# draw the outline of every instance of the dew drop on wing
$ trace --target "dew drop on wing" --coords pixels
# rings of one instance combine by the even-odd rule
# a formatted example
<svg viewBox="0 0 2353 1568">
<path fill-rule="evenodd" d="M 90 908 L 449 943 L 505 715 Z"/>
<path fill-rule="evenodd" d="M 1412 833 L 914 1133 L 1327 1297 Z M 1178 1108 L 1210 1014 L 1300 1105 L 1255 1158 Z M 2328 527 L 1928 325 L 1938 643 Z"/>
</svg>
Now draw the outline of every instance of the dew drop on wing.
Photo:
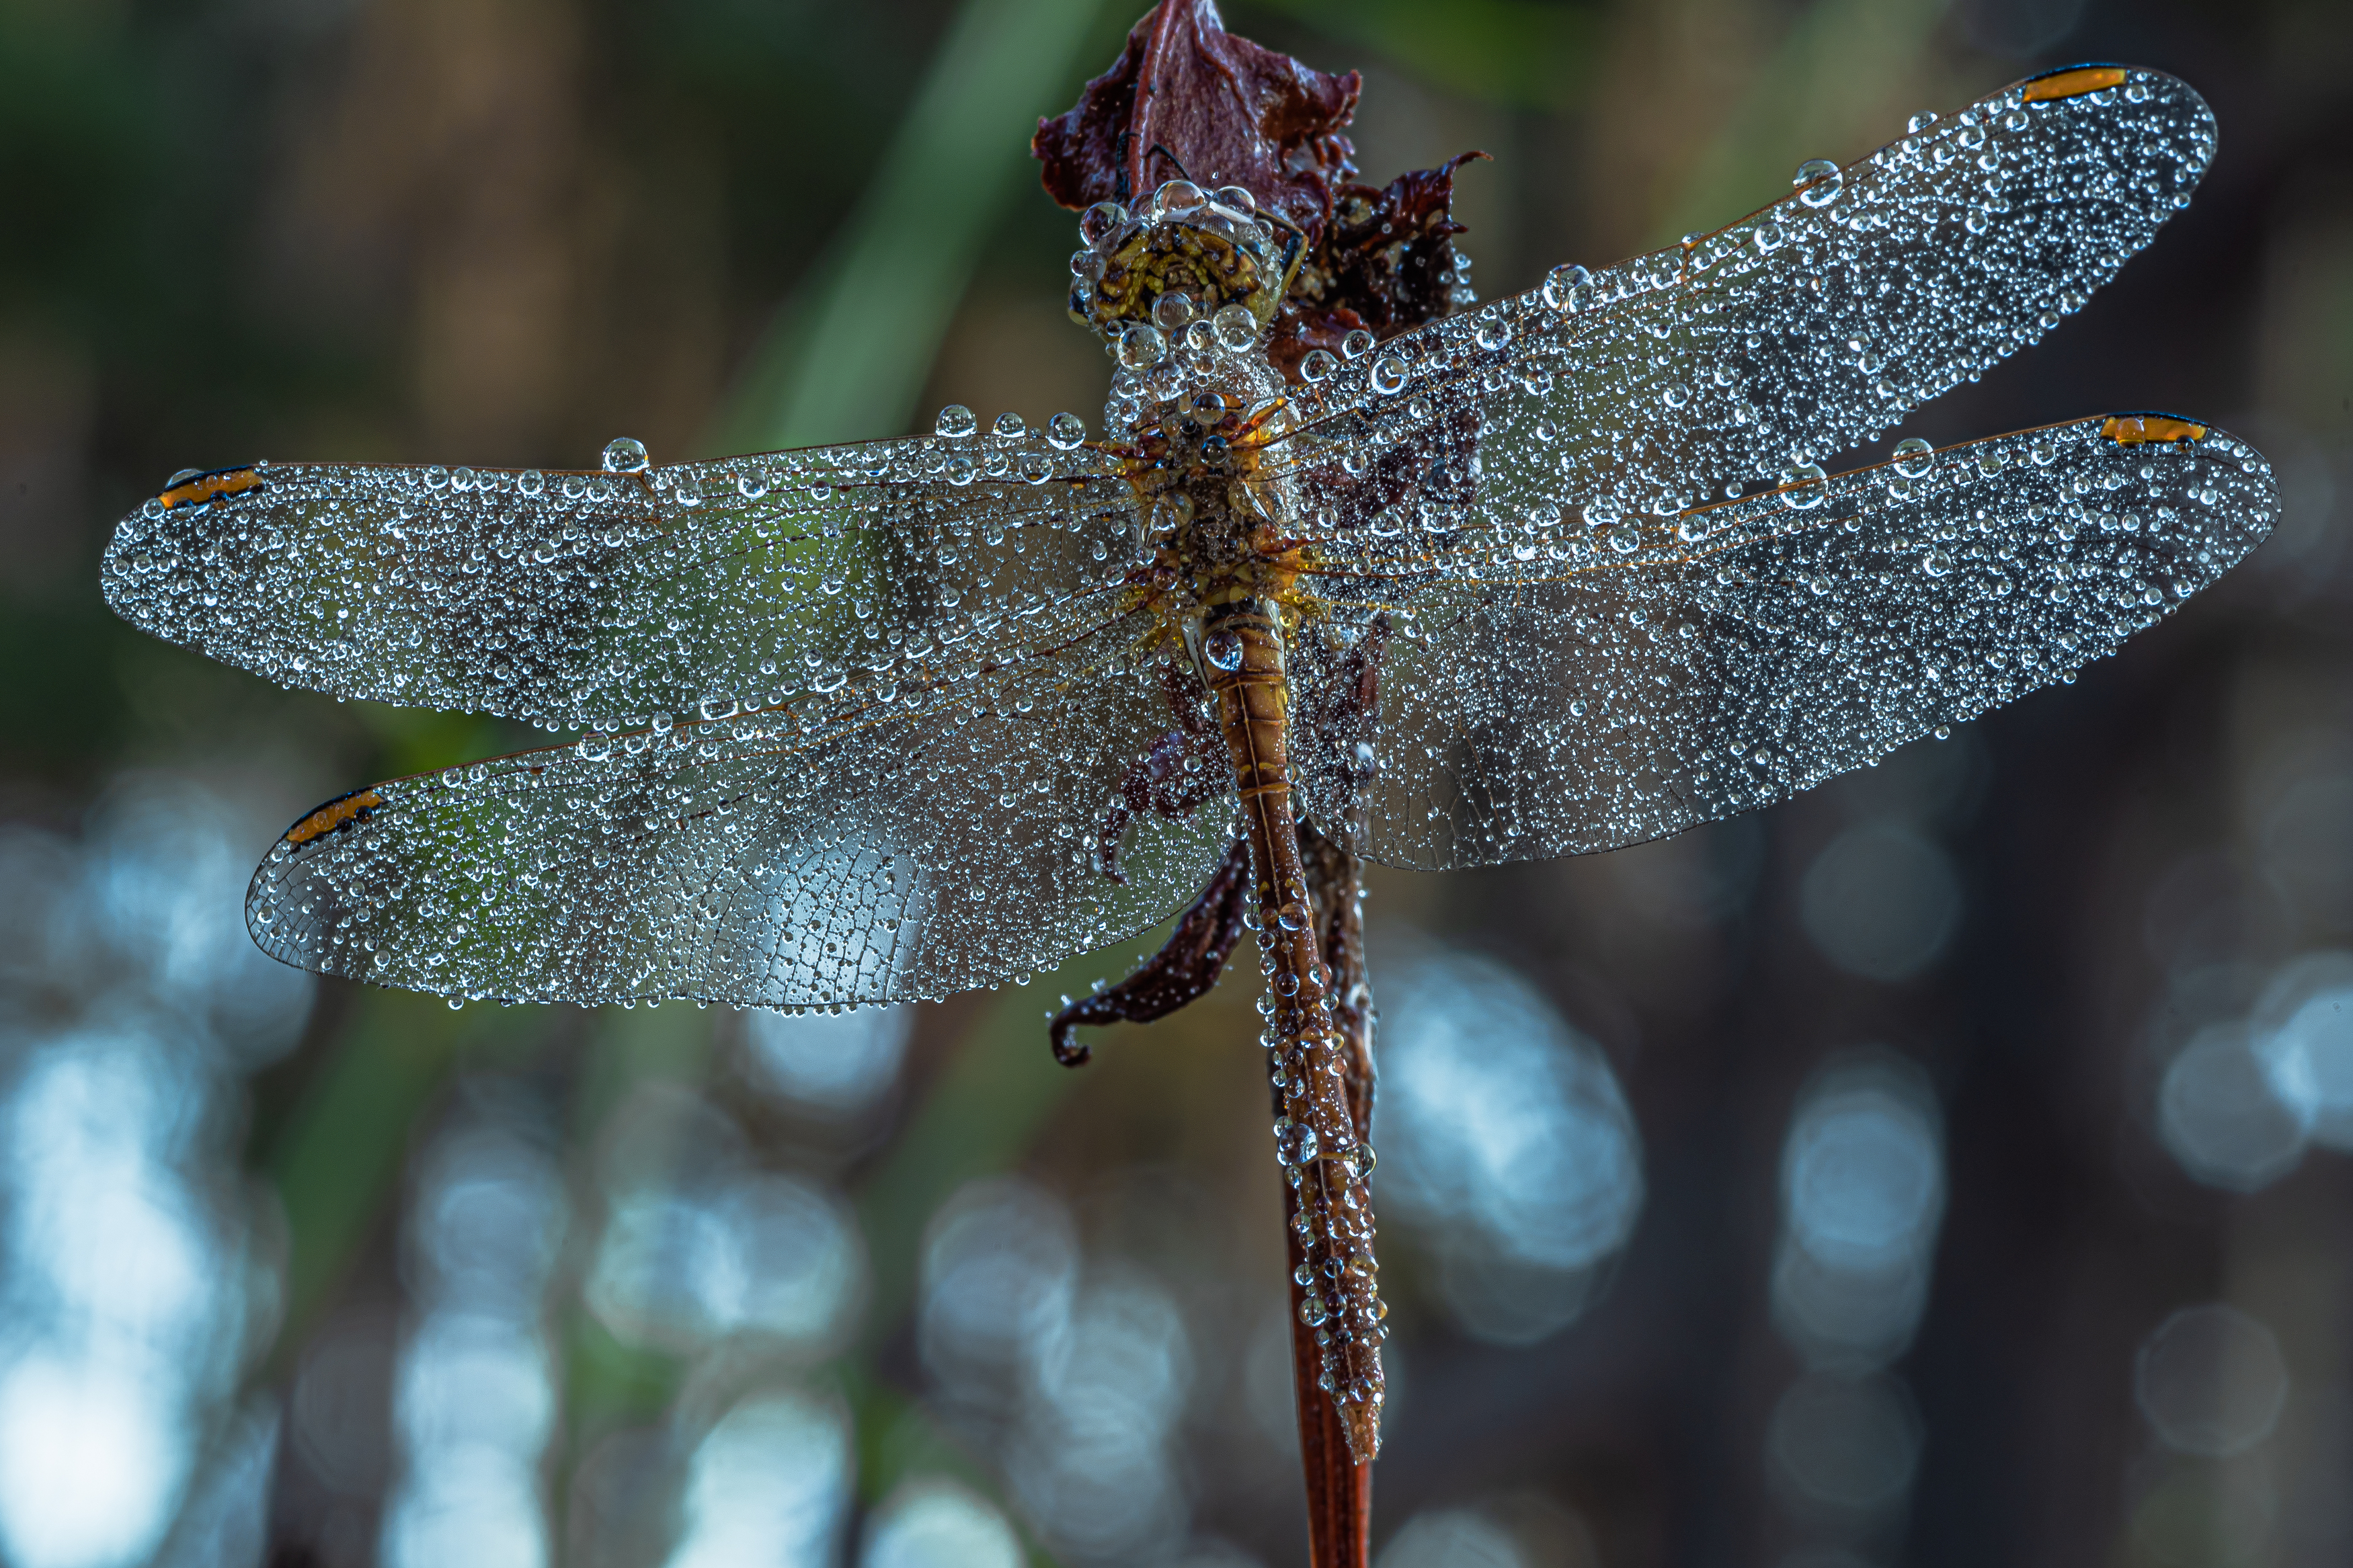
<svg viewBox="0 0 2353 1568">
<path fill-rule="evenodd" d="M 2035 341 L 2152 237 L 2211 159 L 2213 119 L 2195 92 L 2161 72 L 2122 71 L 2138 95 L 2020 83 L 1835 173 L 1818 169 L 1774 207 L 1676 247 L 1584 275 L 1556 270 L 1543 288 L 1403 333 L 1382 345 L 1412 366 L 1411 396 L 1392 410 L 1367 366 L 1308 362 L 1293 473 L 1332 647 L 1342 649 L 1378 616 L 1417 611 L 1423 636 L 1394 640 L 1382 669 L 1375 853 L 1419 866 L 1465 864 L 1627 843 L 1774 799 L 1952 719 L 2061 679 L 2150 618 L 2131 552 L 2190 553 L 2201 582 L 2243 552 L 2269 522 L 2267 490 L 2227 494 L 2210 521 L 2195 500 L 2229 470 L 2219 440 L 2155 483 L 2177 485 L 2184 521 L 2150 531 L 2158 508 L 2102 502 L 2091 515 L 2143 518 L 2143 532 L 2085 525 L 2057 594 L 2043 577 L 2064 528 L 2026 529 L 2002 504 L 2056 506 L 2061 481 L 2121 483 L 2091 424 L 1972 445 L 1946 458 L 1898 452 L 1905 467 L 1750 489 L 1882 435 L 1903 416 Z M 1324 778 L 1348 776 L 1338 755 L 1305 770 L 1310 810 L 1338 811 Z M 1307 650 L 1293 684 L 1339 681 L 1345 657 Z M 1769 777 L 1725 765 L 1734 739 L 1775 759 Z M 2003 654 L 1999 667 L 1959 657 L 1954 641 L 1976 634 Z M 1594 706 L 1574 732 L 1556 718 L 1569 690 Z M 1715 492 L 1735 497 L 1694 514 L 1673 510 Z M 1505 350 L 1480 347 L 1500 323 L 1511 331 Z M 1995 198 L 2000 223 L 1968 224 Z M 1399 472 L 1429 476 L 1409 497 Z"/>
<path fill-rule="evenodd" d="M 1369 616 L 1375 598 L 1391 599 L 1419 561 L 1409 595 L 1419 635 L 1391 638 L 1383 653 L 1377 723 L 1381 768 L 1369 779 L 1342 764 L 1353 736 L 1300 767 L 1302 800 L 1313 816 L 1335 816 L 1346 808 L 1335 780 L 1361 780 L 1371 858 L 1426 869 L 1618 847 L 1767 804 L 2044 685 L 2066 679 L 2236 562 L 2268 532 L 2277 504 L 2268 468 L 2223 432 L 2137 447 L 2110 436 L 2105 418 L 1991 439 L 1905 460 L 1935 479 L 1888 484 L 1884 467 L 1827 476 L 1810 462 L 1788 469 L 1789 487 L 1715 504 L 1678 520 L 1679 549 L 1642 549 L 1643 532 L 1631 518 L 1607 526 L 1606 549 L 1563 574 L 1551 562 L 1549 541 L 1587 537 L 1581 521 L 1537 532 L 1549 542 L 1524 569 L 1515 551 L 1477 547 L 1435 557 L 1415 539 L 1385 560 L 1369 541 L 1329 535 L 1319 549 L 1355 544 Z M 1347 676 L 1345 666 L 1303 655 L 1295 679 L 1309 711 Z M 1345 625 L 1345 570 L 1336 565 L 1319 578 Z M 1696 542 L 1682 525 L 1704 517 L 1706 532 Z"/>
<path fill-rule="evenodd" d="M 1134 530 L 1129 488 L 1070 417 L 1039 443 L 1008 437 L 1019 478 L 1045 459 L 1066 483 L 951 487 L 944 457 L 994 454 L 954 412 L 951 434 L 649 469 L 521 475 L 346 465 L 274 465 L 265 485 L 205 518 L 142 515 L 107 580 L 126 583 L 124 611 L 173 638 L 275 679 L 348 695 L 583 729 L 580 742 L 385 785 L 360 830 L 325 834 L 272 854 L 252 886 L 251 927 L 269 951 L 301 966 L 448 994 L 592 1001 L 682 995 L 786 1006 L 934 994 L 992 984 L 1152 924 L 1193 894 L 1229 840 L 1230 797 L 1132 826 L 1114 885 L 1069 825 L 1102 820 L 1130 766 L 1168 729 L 1166 686 L 1144 615 L 1103 592 L 1119 577 L 1107 553 Z M 141 552 L 207 558 L 203 580 L 129 569 Z"/>
</svg>

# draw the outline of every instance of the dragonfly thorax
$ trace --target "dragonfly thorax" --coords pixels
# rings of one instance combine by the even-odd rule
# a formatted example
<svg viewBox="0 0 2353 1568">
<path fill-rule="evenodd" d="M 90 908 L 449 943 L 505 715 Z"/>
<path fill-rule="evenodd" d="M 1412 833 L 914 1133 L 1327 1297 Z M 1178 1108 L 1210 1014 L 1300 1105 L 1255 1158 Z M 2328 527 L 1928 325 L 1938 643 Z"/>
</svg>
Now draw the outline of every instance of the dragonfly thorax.
<svg viewBox="0 0 2353 1568">
<path fill-rule="evenodd" d="M 1173 607 L 1189 609 L 1250 597 L 1283 599 L 1300 571 L 1297 547 L 1282 523 L 1293 509 L 1291 482 L 1268 458 L 1269 442 L 1289 426 L 1289 405 L 1274 373 L 1261 359 L 1253 368 L 1258 373 L 1204 385 L 1158 410 L 1157 418 L 1133 430 L 1129 472 L 1142 524 L 1145 571 Z"/>
</svg>

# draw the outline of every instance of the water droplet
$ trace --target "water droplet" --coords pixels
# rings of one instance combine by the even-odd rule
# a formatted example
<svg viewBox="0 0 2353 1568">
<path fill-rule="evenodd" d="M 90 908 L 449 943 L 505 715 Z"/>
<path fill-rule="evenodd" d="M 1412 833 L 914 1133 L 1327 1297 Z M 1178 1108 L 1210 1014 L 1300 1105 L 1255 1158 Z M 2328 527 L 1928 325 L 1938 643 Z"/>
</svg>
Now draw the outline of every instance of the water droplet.
<svg viewBox="0 0 2353 1568">
<path fill-rule="evenodd" d="M 1509 343 L 1512 334 L 1509 323 L 1501 315 L 1489 315 L 1481 320 L 1474 332 L 1475 341 L 1480 348 L 1490 351 L 1500 350 Z"/>
<path fill-rule="evenodd" d="M 1229 672 L 1239 669 L 1243 662 L 1243 647 L 1240 637 L 1231 630 L 1221 629 L 1209 634 L 1203 641 L 1203 658 L 1213 668 Z"/>
<path fill-rule="evenodd" d="M 519 493 L 529 498 L 540 497 L 544 489 L 544 477 L 539 470 L 524 470 L 518 477 L 515 484 Z"/>
<path fill-rule="evenodd" d="M 1086 209 L 1080 219 L 1080 232 L 1082 242 L 1093 248 L 1100 248 L 1110 241 L 1129 221 L 1128 210 L 1119 203 L 1105 201 L 1097 203 Z"/>
<path fill-rule="evenodd" d="M 1925 111 L 1912 115 L 1907 123 L 1907 132 L 1916 134 L 1925 131 L 1936 123 L 1937 117 L 1934 112 Z"/>
<path fill-rule="evenodd" d="M 1067 411 L 1053 416 L 1048 422 L 1046 433 L 1049 443 L 1058 448 L 1067 450 L 1075 448 L 1084 441 L 1086 435 L 1085 423 L 1078 416 Z"/>
<path fill-rule="evenodd" d="M 1372 385 L 1376 391 L 1385 395 L 1393 395 L 1402 390 L 1408 380 L 1408 372 L 1404 359 L 1395 354 L 1386 354 L 1376 363 L 1371 377 Z"/>
<path fill-rule="evenodd" d="M 1577 308 L 1582 301 L 1579 290 L 1589 281 L 1590 274 L 1584 266 L 1565 262 L 1550 269 L 1542 289 L 1542 295 L 1546 304 L 1556 310 L 1568 310 Z"/>
<path fill-rule="evenodd" d="M 1284 1165 L 1303 1165 L 1315 1159 L 1320 1151 L 1320 1140 L 1312 1125 L 1286 1118 L 1276 1127 L 1279 1158 Z"/>
<path fill-rule="evenodd" d="M 1159 295 L 1153 307 L 1152 315 L 1154 322 L 1166 332 L 1174 333 L 1184 328 L 1195 319 L 1196 312 L 1192 298 L 1180 290 L 1171 290 Z"/>
<path fill-rule="evenodd" d="M 992 424 L 992 434 L 999 439 L 1006 441 L 1019 440 L 1026 433 L 1026 424 L 1017 413 L 1008 411 L 999 415 Z"/>
<path fill-rule="evenodd" d="M 1179 178 L 1164 183 L 1155 194 L 1154 204 L 1155 216 L 1181 216 L 1197 212 L 1207 201 L 1206 194 L 1198 186 L 1188 180 Z"/>
<path fill-rule="evenodd" d="M 1791 183 L 1800 190 L 1800 201 L 1809 207 L 1819 208 L 1829 205 L 1842 191 L 1842 176 L 1836 163 L 1830 160 L 1817 158 L 1801 163 Z"/>
<path fill-rule="evenodd" d="M 1926 439 L 1915 437 L 1899 441 L 1894 448 L 1894 466 L 1897 473 L 1907 479 L 1917 479 L 1926 476 L 1933 468 L 1935 460 L 1933 449 Z"/>
<path fill-rule="evenodd" d="M 1825 470 L 1820 464 L 1809 463 L 1792 463 L 1786 471 L 1783 481 L 1785 488 L 1782 494 L 1784 504 L 1795 510 L 1810 510 L 1820 505 L 1826 497 Z"/>
<path fill-rule="evenodd" d="M 1251 192 L 1239 185 L 1226 185 L 1217 189 L 1211 195 L 1218 204 L 1245 216 L 1254 216 L 1257 212 L 1257 203 Z"/>
<path fill-rule="evenodd" d="M 1344 358 L 1353 361 L 1371 352 L 1376 342 L 1375 337 L 1369 331 L 1361 328 L 1351 331 L 1344 336 L 1341 346 L 1341 353 Z"/>
<path fill-rule="evenodd" d="M 1124 329 L 1118 342 L 1118 357 L 1120 363 L 1130 369 L 1140 370 L 1157 364 L 1165 355 L 1165 341 L 1161 332 L 1148 322 L 1131 322 Z"/>
<path fill-rule="evenodd" d="M 1239 303 L 1229 303 L 1218 310 L 1212 320 L 1213 330 L 1219 344 L 1229 352 L 1243 352 L 1256 343 L 1260 322 L 1248 308 Z"/>
<path fill-rule="evenodd" d="M 1339 362 L 1335 356 L 1322 349 L 1315 349 L 1307 353 L 1300 363 L 1301 374 L 1307 382 L 1315 383 L 1328 379 L 1337 369 Z"/>
<path fill-rule="evenodd" d="M 941 409 L 934 422 L 934 434 L 942 438 L 959 439 L 972 436 L 977 428 L 976 419 L 970 407 L 958 404 L 950 404 Z"/>
<path fill-rule="evenodd" d="M 605 471 L 614 473 L 632 473 L 643 471 L 649 467 L 648 450 L 643 443 L 634 438 L 621 437 L 609 441 L 602 450 L 601 463 Z"/>
</svg>

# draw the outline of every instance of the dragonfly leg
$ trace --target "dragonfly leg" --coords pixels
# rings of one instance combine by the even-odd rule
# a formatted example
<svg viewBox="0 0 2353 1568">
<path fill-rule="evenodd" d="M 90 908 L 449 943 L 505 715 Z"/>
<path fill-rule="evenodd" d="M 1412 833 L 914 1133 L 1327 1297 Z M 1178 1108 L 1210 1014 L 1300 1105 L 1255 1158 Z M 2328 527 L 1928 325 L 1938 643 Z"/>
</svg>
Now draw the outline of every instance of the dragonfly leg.
<svg viewBox="0 0 2353 1568">
<path fill-rule="evenodd" d="M 1090 1059 L 1091 1048 L 1071 1039 L 1074 1027 L 1124 1022 L 1148 1022 L 1168 1015 L 1209 991 L 1216 984 L 1240 933 L 1248 889 L 1249 848 L 1246 841 L 1238 838 L 1203 890 L 1183 916 L 1166 942 L 1124 981 L 1089 997 L 1067 1004 L 1049 1023 L 1050 1040 L 1058 1063 L 1075 1068 Z"/>
<path fill-rule="evenodd" d="M 1105 878 L 1123 884 L 1125 879 L 1118 867 L 1119 847 L 1129 822 L 1149 810 L 1169 819 L 1185 816 L 1213 796 L 1226 784 L 1226 769 L 1216 729 L 1199 714 L 1198 689 L 1181 668 L 1172 663 L 1164 668 L 1171 708 L 1177 721 L 1123 776 L 1118 802 L 1109 809 L 1098 831 L 1098 860 Z"/>
</svg>

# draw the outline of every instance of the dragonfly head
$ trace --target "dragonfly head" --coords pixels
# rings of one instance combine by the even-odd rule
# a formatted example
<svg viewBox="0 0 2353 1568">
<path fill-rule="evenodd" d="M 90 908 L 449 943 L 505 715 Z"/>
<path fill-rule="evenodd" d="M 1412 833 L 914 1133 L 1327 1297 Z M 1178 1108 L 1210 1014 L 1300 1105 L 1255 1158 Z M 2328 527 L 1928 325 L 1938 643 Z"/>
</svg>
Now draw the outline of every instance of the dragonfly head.
<svg viewBox="0 0 2353 1568">
<path fill-rule="evenodd" d="M 1171 334 L 1197 320 L 1219 321 L 1222 331 L 1238 332 L 1241 320 L 1224 311 L 1236 305 L 1248 313 L 1250 336 L 1271 320 L 1300 263 L 1306 236 L 1281 216 L 1261 213 L 1249 192 L 1236 185 L 1208 192 L 1187 179 L 1163 184 L 1134 212 L 1115 202 L 1098 203 L 1082 215 L 1081 236 L 1086 247 L 1072 257 L 1071 318 L 1103 335 L 1114 354 L 1122 354 L 1128 328 L 1141 324 Z"/>
</svg>

